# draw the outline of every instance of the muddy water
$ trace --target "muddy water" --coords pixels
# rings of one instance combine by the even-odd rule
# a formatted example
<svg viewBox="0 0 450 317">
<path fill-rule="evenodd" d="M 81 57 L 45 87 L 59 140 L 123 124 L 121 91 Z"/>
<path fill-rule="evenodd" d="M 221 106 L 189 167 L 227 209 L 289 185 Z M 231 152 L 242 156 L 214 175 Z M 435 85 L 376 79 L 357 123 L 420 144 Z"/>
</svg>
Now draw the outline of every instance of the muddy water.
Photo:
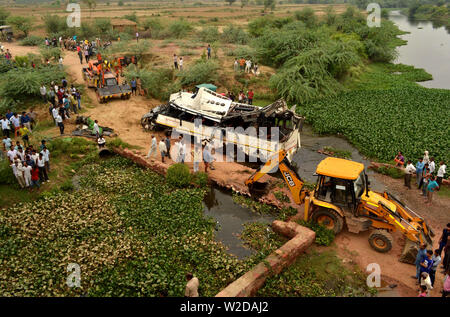
<svg viewBox="0 0 450 317">
<path fill-rule="evenodd" d="M 245 223 L 256 222 L 262 222 L 270 225 L 274 219 L 273 217 L 266 215 L 261 215 L 253 212 L 248 208 L 243 207 L 232 200 L 231 192 L 215 188 L 211 188 L 210 192 L 206 196 L 204 200 L 204 216 L 211 217 L 216 221 L 216 239 L 224 244 L 228 248 L 230 253 L 237 256 L 240 260 L 253 254 L 254 250 L 248 248 L 243 245 L 243 241 L 237 236 L 242 233 Z"/>
</svg>

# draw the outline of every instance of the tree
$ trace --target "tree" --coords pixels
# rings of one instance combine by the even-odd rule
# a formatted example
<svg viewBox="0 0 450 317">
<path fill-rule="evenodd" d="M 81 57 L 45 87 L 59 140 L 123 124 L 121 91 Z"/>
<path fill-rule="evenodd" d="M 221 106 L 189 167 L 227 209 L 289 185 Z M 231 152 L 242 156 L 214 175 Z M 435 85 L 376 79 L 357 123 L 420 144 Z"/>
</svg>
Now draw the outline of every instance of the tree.
<svg viewBox="0 0 450 317">
<path fill-rule="evenodd" d="M 148 41 L 146 40 L 142 40 L 129 46 L 128 47 L 129 51 L 134 55 L 136 56 L 138 62 L 141 62 L 142 57 L 144 53 L 145 53 L 150 49 L 151 45 L 152 44 Z"/>
<path fill-rule="evenodd" d="M 275 4 L 276 6 L 275 0 L 264 0 L 264 11 L 265 11 L 269 8 L 273 11 L 275 8 Z"/>
<path fill-rule="evenodd" d="M 6 24 L 6 20 L 10 14 L 10 12 L 6 11 L 4 8 L 0 7 L 0 25 L 2 25 Z"/>
<path fill-rule="evenodd" d="M 243 8 L 243 7 L 248 5 L 249 1 L 250 0 L 241 0 L 241 8 Z"/>
<path fill-rule="evenodd" d="M 11 25 L 18 30 L 19 30 L 24 33 L 25 37 L 28 36 L 29 31 L 32 29 L 32 22 L 31 18 L 27 17 L 19 16 L 9 16 L 6 21 L 7 24 Z"/>
<path fill-rule="evenodd" d="M 230 6 L 235 2 L 237 1 L 235 0 L 224 0 L 229 3 Z"/>
<path fill-rule="evenodd" d="M 100 18 L 95 20 L 95 25 L 98 30 L 102 33 L 105 33 L 110 30 L 112 26 L 111 23 L 110 19 L 106 18 Z"/>
</svg>

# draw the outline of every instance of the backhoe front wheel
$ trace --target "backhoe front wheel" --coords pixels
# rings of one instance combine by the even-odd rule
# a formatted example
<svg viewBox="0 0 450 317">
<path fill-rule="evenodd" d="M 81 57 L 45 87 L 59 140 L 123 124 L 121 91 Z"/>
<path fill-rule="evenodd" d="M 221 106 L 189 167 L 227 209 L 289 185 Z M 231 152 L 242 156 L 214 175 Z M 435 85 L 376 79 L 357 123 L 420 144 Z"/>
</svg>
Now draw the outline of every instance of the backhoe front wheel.
<svg viewBox="0 0 450 317">
<path fill-rule="evenodd" d="M 333 231 L 335 235 L 339 233 L 342 229 L 344 224 L 343 217 L 338 214 L 335 210 L 325 208 L 321 208 L 313 213 L 312 218 L 313 221 L 327 228 L 328 229 Z"/>
<path fill-rule="evenodd" d="M 393 245 L 393 238 L 391 234 L 385 230 L 375 230 L 370 234 L 369 238 L 369 242 L 372 248 L 377 251 L 383 253 L 385 253 L 391 250 Z"/>
</svg>

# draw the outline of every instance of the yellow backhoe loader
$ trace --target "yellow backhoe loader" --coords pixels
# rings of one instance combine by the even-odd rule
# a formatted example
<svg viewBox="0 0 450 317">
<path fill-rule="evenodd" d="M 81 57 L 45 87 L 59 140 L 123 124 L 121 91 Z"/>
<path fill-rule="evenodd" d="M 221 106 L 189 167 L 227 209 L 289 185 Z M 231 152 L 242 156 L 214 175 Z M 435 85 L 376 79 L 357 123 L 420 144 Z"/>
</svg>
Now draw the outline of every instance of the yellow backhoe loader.
<svg viewBox="0 0 450 317">
<path fill-rule="evenodd" d="M 421 216 L 414 212 L 398 199 L 388 192 L 378 193 L 370 190 L 368 178 L 365 172 L 363 164 L 339 158 L 329 157 L 321 161 L 316 168 L 317 180 L 314 190 L 309 191 L 304 187 L 304 183 L 292 167 L 286 155 L 286 151 L 281 150 L 247 179 L 246 184 L 251 188 L 257 184 L 259 179 L 267 173 L 274 172 L 278 169 L 291 192 L 295 203 L 299 205 L 304 205 L 304 221 L 313 220 L 338 234 L 342 230 L 345 222 L 349 232 L 356 233 L 368 230 L 372 230 L 369 237 L 369 242 L 373 249 L 380 252 L 387 252 L 392 249 L 393 239 L 391 233 L 398 230 L 408 239 L 401 261 L 410 263 L 415 257 L 418 244 L 433 244 L 431 239 L 434 235 Z"/>
</svg>

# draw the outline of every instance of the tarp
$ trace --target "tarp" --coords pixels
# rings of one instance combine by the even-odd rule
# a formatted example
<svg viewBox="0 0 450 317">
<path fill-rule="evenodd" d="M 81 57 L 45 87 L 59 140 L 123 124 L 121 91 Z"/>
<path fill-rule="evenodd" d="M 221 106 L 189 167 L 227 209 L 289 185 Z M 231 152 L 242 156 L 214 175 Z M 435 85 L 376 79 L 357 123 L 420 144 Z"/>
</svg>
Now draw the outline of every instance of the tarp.
<svg viewBox="0 0 450 317">
<path fill-rule="evenodd" d="M 215 85 L 211 84 L 200 84 L 195 87 L 199 88 L 204 87 L 215 92 L 216 92 L 217 88 Z"/>
</svg>

